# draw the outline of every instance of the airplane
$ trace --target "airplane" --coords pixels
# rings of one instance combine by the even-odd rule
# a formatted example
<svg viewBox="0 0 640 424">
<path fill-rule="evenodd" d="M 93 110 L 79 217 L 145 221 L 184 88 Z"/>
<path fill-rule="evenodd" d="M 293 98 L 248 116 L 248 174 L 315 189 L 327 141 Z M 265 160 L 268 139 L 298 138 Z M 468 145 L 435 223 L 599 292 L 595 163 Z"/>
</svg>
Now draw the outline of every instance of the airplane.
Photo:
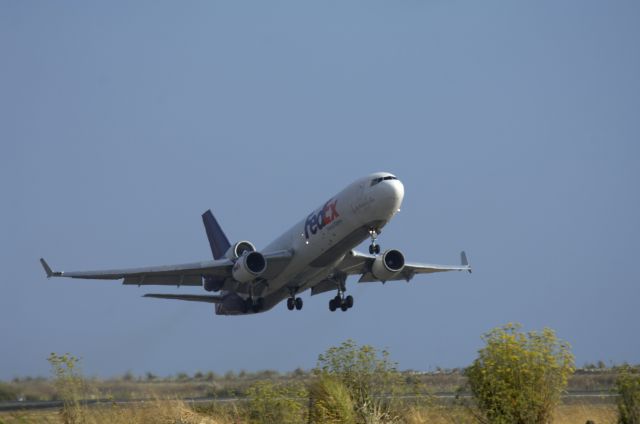
<svg viewBox="0 0 640 424">
<path fill-rule="evenodd" d="M 231 244 L 211 211 L 207 210 L 202 216 L 213 259 L 199 262 L 175 265 L 113 270 L 73 272 L 53 271 L 44 259 L 39 259 L 47 277 L 65 277 L 82 279 L 123 280 L 124 285 L 202 286 L 205 290 L 219 294 L 145 294 L 143 297 L 213 303 L 216 315 L 244 315 L 268 311 L 285 299 L 288 310 L 301 310 L 304 301 L 297 295 L 311 289 L 311 296 L 330 291 L 336 291 L 336 296 L 329 301 L 329 311 L 346 311 L 354 306 L 354 298 L 345 294 L 347 277 L 360 274 L 359 283 L 404 280 L 408 282 L 417 274 L 451 271 L 473 271 L 463 250 L 460 266 L 438 265 L 406 262 L 401 250 L 391 249 L 382 252 L 377 238 L 383 228 L 399 210 L 404 197 L 404 186 L 396 176 L 387 172 L 377 172 L 357 180 L 329 199 L 259 252 L 250 241 L 241 241 Z M 369 254 L 358 252 L 353 248 L 370 238 Z"/>
</svg>

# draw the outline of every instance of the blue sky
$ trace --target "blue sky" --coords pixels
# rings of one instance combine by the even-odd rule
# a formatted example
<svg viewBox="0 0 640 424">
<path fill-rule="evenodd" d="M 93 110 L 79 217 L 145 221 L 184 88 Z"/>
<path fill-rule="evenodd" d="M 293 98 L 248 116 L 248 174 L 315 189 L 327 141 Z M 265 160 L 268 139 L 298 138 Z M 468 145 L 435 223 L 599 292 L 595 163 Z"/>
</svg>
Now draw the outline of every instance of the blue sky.
<svg viewBox="0 0 640 424">
<path fill-rule="evenodd" d="M 640 362 L 639 276 L 637 272 L 640 205 L 640 5 L 634 1 L 466 1 L 354 1 L 32 2 L 4 1 L 0 6 L 0 161 L 1 214 L 0 379 L 49 373 L 46 358 L 50 352 L 70 352 L 83 358 L 85 373 L 104 376 L 151 371 L 163 375 L 179 372 L 311 368 L 320 353 L 348 338 L 388 350 L 403 369 L 467 366 L 475 357 L 482 333 L 507 322 L 521 322 L 527 330 L 551 327 L 572 344 L 577 361 Z M 155 288 L 122 287 L 118 282 L 47 280 L 37 260 L 43 255 L 56 269 L 77 270 L 179 263 L 211 257 L 199 214 L 211 207 L 231 240 L 249 240 L 262 247 L 352 180 L 378 170 L 392 171 L 405 183 L 406 195 L 402 210 L 379 237 L 384 248 L 400 248 L 409 260 L 457 264 L 459 250 L 467 250 L 474 274 L 452 273 L 415 278 L 411 283 L 359 285 L 353 279 L 347 287 L 357 302 L 348 313 L 329 313 L 329 294 L 305 298 L 303 312 L 289 312 L 283 305 L 266 314 L 244 317 L 214 317 L 211 306 L 140 298 Z M 180 293 L 198 292 L 198 288 L 179 288 Z"/>
</svg>

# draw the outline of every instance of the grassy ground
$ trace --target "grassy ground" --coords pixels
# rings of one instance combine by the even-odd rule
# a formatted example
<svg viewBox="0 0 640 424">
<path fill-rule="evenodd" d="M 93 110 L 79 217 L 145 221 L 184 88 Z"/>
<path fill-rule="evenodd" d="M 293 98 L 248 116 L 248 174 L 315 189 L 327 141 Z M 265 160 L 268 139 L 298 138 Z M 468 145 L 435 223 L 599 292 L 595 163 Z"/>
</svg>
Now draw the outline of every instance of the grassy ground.
<svg viewBox="0 0 640 424">
<path fill-rule="evenodd" d="M 240 424 L 248 423 L 242 412 L 233 406 L 205 408 L 199 407 L 195 410 L 182 401 L 161 401 L 157 400 L 134 405 L 85 408 L 81 411 L 83 422 L 87 424 L 111 423 L 116 424 L 178 423 L 183 424 Z M 612 404 L 582 404 L 560 405 L 555 412 L 553 424 L 584 424 L 588 419 L 598 424 L 616 424 L 616 407 Z M 409 408 L 399 422 L 410 424 L 469 424 L 475 422 L 472 415 L 462 408 L 449 406 L 419 407 Z M 0 424 L 20 423 L 25 424 L 39 423 L 54 424 L 63 423 L 60 413 L 56 411 L 34 411 L 32 412 L 16 412 L 0 414 Z"/>
<path fill-rule="evenodd" d="M 228 377 L 216 376 L 212 378 L 203 377 L 177 378 L 156 378 L 151 381 L 140 378 L 87 379 L 88 392 L 86 397 L 90 399 L 94 398 L 137 399 L 215 397 L 219 398 L 243 396 L 247 388 L 259 381 L 266 380 L 286 384 L 296 382 L 304 383 L 309 381 L 310 373 L 301 371 L 297 373 L 281 374 L 263 371 L 259 373 L 243 373 Z M 14 401 L 20 398 L 24 400 L 56 400 L 56 395 L 52 380 L 41 378 L 30 379 L 16 379 L 10 382 L 0 382 L 0 401 Z M 402 372 L 406 385 L 417 385 L 427 388 L 430 393 L 441 392 L 452 392 L 465 385 L 466 379 L 459 370 L 445 372 L 423 373 Z M 606 370 L 599 372 L 578 372 L 569 379 L 568 391 L 577 391 L 612 390 L 617 374 L 616 370 Z"/>
</svg>

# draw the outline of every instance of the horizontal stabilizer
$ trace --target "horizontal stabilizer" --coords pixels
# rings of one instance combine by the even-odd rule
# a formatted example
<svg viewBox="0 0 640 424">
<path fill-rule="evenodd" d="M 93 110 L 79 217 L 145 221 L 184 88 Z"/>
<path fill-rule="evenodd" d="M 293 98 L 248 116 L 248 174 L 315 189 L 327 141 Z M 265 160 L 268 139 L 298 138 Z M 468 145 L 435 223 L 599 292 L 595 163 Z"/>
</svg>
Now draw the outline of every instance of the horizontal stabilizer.
<svg viewBox="0 0 640 424">
<path fill-rule="evenodd" d="M 221 303 L 223 300 L 222 296 L 210 295 L 192 295 L 184 294 L 186 295 L 174 294 L 145 294 L 143 297 L 180 300 L 191 301 L 203 302 L 210 303 Z"/>
</svg>

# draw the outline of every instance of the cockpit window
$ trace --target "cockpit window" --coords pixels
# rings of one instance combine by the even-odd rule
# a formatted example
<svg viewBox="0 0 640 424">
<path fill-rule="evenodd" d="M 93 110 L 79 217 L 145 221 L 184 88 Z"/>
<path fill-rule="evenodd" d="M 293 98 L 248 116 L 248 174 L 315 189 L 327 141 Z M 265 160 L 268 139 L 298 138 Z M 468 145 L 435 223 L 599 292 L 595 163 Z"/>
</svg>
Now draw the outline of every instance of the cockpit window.
<svg viewBox="0 0 640 424">
<path fill-rule="evenodd" d="M 384 177 L 379 177 L 371 180 L 371 184 L 369 185 L 373 186 L 385 180 L 397 180 L 397 177 L 393 176 L 388 176 Z"/>
</svg>

